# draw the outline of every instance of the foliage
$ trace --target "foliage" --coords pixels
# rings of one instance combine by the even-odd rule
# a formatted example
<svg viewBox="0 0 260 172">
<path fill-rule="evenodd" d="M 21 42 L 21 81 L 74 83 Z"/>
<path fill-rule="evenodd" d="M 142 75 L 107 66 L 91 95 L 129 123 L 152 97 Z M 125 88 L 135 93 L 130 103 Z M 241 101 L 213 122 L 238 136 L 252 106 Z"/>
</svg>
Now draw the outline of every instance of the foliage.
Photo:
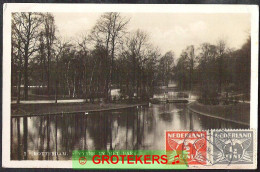
<svg viewBox="0 0 260 172">
<path fill-rule="evenodd" d="M 178 83 L 179 88 L 182 90 L 192 90 L 191 85 L 197 86 L 197 90 L 200 94 L 199 102 L 206 104 L 210 104 L 214 105 L 220 103 L 221 95 L 225 91 L 227 96 L 233 92 L 241 93 L 247 95 L 249 94 L 250 90 L 250 66 L 251 56 L 250 49 L 251 45 L 250 44 L 251 40 L 248 38 L 247 42 L 243 45 L 241 49 L 235 51 L 227 48 L 225 41 L 221 40 L 215 45 L 207 43 L 202 43 L 195 53 L 195 50 L 193 46 L 188 46 L 182 53 L 174 69 L 175 73 L 175 78 Z M 237 101 L 229 100 L 232 102 L 238 102 Z M 193 53 L 193 56 L 189 55 Z"/>
</svg>

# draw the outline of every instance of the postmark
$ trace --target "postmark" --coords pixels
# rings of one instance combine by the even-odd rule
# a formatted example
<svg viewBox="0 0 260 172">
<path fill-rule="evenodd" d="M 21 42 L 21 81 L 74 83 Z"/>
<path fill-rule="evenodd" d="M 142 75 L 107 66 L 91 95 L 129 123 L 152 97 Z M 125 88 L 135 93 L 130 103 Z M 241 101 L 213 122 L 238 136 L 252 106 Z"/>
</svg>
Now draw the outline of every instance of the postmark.
<svg viewBox="0 0 260 172">
<path fill-rule="evenodd" d="M 193 143 L 193 145 L 194 151 L 197 156 L 194 160 L 197 161 L 198 164 L 203 165 L 207 165 L 212 163 L 211 158 L 211 153 L 210 149 L 212 142 L 211 143 L 209 139 L 211 137 L 207 136 L 210 134 L 206 131 L 203 131 L 207 133 L 208 134 L 202 135 L 202 137 L 198 140 Z M 192 137 L 192 135 L 198 135 L 200 131 L 189 131 L 185 138 L 184 137 L 183 145 L 188 145 L 190 141 L 190 137 Z M 185 148 L 185 146 L 183 146 L 183 151 Z M 199 152 L 207 152 L 205 153 L 201 153 Z M 203 139 L 203 143 L 202 141 Z M 206 164 L 205 162 L 206 160 Z"/>
<path fill-rule="evenodd" d="M 208 131 L 207 130 L 207 135 L 202 139 L 205 139 L 205 146 L 201 145 L 200 146 L 196 146 L 197 143 L 195 141 L 194 144 L 195 151 L 199 153 L 203 147 L 203 150 L 207 152 L 207 154 L 203 155 L 204 154 L 200 154 L 200 158 L 196 158 L 197 162 L 201 165 L 208 166 L 212 166 L 216 164 L 217 163 L 213 161 L 214 156 L 213 152 L 213 148 L 217 148 L 218 150 L 217 144 L 213 142 L 213 138 L 218 136 L 215 135 L 215 136 L 212 135 L 212 130 Z M 184 143 L 188 141 L 190 136 L 195 134 L 201 131 L 190 131 L 187 135 L 185 139 L 184 138 Z M 219 130 L 219 133 L 224 134 L 226 133 L 225 130 Z M 225 138 L 231 143 L 232 143 L 232 140 L 230 138 L 230 137 Z M 232 161 L 233 156 L 233 152 L 230 152 L 231 159 Z M 200 160 L 202 159 L 206 160 L 207 163 L 204 163 L 205 162 Z M 228 163 L 224 165 L 229 167 L 230 163 Z M 231 145 L 232 149 L 233 144 L 231 144 L 232 146 Z M 201 163 L 202 161 L 203 163 Z"/>
</svg>

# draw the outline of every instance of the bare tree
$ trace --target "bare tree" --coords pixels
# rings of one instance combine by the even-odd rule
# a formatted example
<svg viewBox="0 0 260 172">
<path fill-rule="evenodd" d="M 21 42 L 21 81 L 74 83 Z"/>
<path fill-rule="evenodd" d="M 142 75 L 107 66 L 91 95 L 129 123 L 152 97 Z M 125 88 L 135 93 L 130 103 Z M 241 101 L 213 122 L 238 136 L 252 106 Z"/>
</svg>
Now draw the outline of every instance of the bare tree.
<svg viewBox="0 0 260 172">
<path fill-rule="evenodd" d="M 18 34 L 21 29 L 21 23 L 18 24 L 16 22 L 13 17 L 12 22 L 12 36 L 11 34 L 12 44 L 11 54 L 12 60 L 12 85 L 14 85 L 14 82 L 15 76 L 17 80 L 16 84 L 17 92 L 17 98 L 16 102 L 19 103 L 20 103 L 20 92 L 21 88 L 22 72 L 22 62 L 21 45 L 21 39 L 19 39 L 19 34 Z M 18 79 L 16 76 L 17 75 L 16 71 L 18 72 Z M 15 66 L 17 70 L 15 71 Z M 15 25 L 17 24 L 17 26 Z"/>
<path fill-rule="evenodd" d="M 56 68 L 55 83 L 55 103 L 57 103 L 58 97 L 58 90 L 59 74 L 59 59 L 64 49 L 64 47 L 65 49 L 67 45 L 68 47 L 68 43 L 67 42 L 63 42 L 60 40 L 58 40 L 56 44 L 56 53 L 54 54 L 56 61 Z"/>
<path fill-rule="evenodd" d="M 145 53 L 147 49 L 148 45 L 148 36 L 145 32 L 138 29 L 138 30 L 131 34 L 128 42 L 127 45 L 129 53 L 132 63 L 132 87 L 133 93 L 138 93 L 138 88 L 140 84 L 139 79 L 141 78 L 139 74 L 139 77 L 137 80 L 137 73 L 140 73 L 140 68 L 142 63 L 145 59 Z"/>
<path fill-rule="evenodd" d="M 49 97 L 50 91 L 50 80 L 51 62 L 53 54 L 53 46 L 55 39 L 55 32 L 56 28 L 55 27 L 55 23 L 53 15 L 49 13 L 47 13 L 43 15 L 44 21 L 44 34 L 46 43 L 47 55 L 47 66 L 46 70 L 47 80 L 47 93 Z"/>
<path fill-rule="evenodd" d="M 38 29 L 42 23 L 42 19 L 40 14 L 38 13 L 30 13 L 32 12 L 27 13 L 21 12 L 23 13 L 14 13 L 13 18 L 13 20 L 15 24 L 13 26 L 15 31 L 18 35 L 20 43 L 21 43 L 19 47 L 23 57 L 24 61 L 24 70 L 23 68 L 24 74 L 24 97 L 26 101 L 28 98 L 28 86 L 29 82 L 28 77 L 28 65 L 29 59 L 37 49 L 35 45 L 37 44 L 39 29 Z"/>
<path fill-rule="evenodd" d="M 113 74 L 113 68 L 115 55 L 115 51 L 117 46 L 124 35 L 125 33 L 127 23 L 128 24 L 129 20 L 126 19 L 119 14 L 121 13 L 109 12 L 111 13 L 106 13 L 101 16 L 92 30 L 90 37 L 92 40 L 96 41 L 96 44 L 100 44 L 104 45 L 106 52 L 105 58 L 109 58 L 109 65 L 108 63 L 109 72 L 106 77 L 105 92 L 106 96 L 105 96 L 108 101 L 110 98 L 111 87 Z"/>
<path fill-rule="evenodd" d="M 77 40 L 77 44 L 79 48 L 79 52 L 81 59 L 82 57 L 83 66 L 84 64 L 83 79 L 84 80 L 83 83 L 84 83 L 82 87 L 83 88 L 85 88 L 85 96 L 86 102 L 87 102 L 90 90 L 89 91 L 88 84 L 88 68 L 90 67 L 89 63 L 88 54 L 89 54 L 88 49 L 88 42 L 90 41 L 87 34 L 85 33 L 84 33 L 80 35 L 80 39 Z"/>
</svg>

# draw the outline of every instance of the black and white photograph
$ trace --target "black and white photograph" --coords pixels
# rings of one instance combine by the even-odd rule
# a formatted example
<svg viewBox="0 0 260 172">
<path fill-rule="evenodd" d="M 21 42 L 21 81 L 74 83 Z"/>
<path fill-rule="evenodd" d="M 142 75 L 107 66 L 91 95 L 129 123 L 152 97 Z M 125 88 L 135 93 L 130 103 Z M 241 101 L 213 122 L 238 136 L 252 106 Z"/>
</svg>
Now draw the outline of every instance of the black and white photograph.
<svg viewBox="0 0 260 172">
<path fill-rule="evenodd" d="M 10 45 L 7 57 L 10 61 L 10 78 L 3 78 L 3 84 L 10 81 L 8 97 L 10 116 L 10 134 L 10 159 L 15 161 L 36 160 L 63 161 L 72 159 L 72 151 L 77 150 L 165 150 L 165 130 L 175 130 L 198 131 L 216 129 L 249 129 L 257 126 L 251 122 L 257 119 L 257 114 L 251 115 L 257 111 L 257 98 L 252 106 L 252 89 L 257 92 L 258 76 L 258 56 L 253 57 L 252 48 L 254 43 L 258 48 L 258 43 L 252 42 L 253 20 L 250 12 L 236 10 L 231 13 L 225 12 L 183 12 L 167 11 L 150 12 L 138 10 L 128 11 L 119 10 L 109 11 L 63 11 L 11 11 L 10 16 Z"/>
</svg>

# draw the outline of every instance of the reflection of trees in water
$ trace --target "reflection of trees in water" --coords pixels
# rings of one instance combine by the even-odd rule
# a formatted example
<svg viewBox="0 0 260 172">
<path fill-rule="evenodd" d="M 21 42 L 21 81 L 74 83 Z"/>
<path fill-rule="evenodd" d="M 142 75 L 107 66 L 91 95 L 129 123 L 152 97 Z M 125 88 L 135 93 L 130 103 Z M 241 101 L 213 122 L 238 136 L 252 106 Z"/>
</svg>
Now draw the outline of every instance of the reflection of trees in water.
<svg viewBox="0 0 260 172">
<path fill-rule="evenodd" d="M 87 123 L 87 129 L 89 133 L 89 138 L 87 139 L 92 139 L 96 150 L 101 150 L 106 148 L 106 145 L 103 143 L 106 143 L 107 137 L 106 132 L 107 134 L 107 126 L 105 123 L 107 120 L 107 116 L 103 116 L 99 113 L 95 113 L 93 114 L 89 114 Z"/>
<path fill-rule="evenodd" d="M 40 141 L 39 148 L 39 152 L 43 152 L 44 146 L 45 131 L 45 125 L 42 123 L 44 123 L 43 118 L 45 117 L 39 117 L 40 119 L 39 134 Z M 40 160 L 44 159 L 43 158 L 43 157 L 40 153 L 38 156 L 39 161 Z"/>
<path fill-rule="evenodd" d="M 11 126 L 11 159 L 13 159 L 14 158 L 12 152 L 14 148 L 13 145 L 14 141 L 13 132 L 13 121 L 11 118 L 11 124 L 10 122 Z"/>
<path fill-rule="evenodd" d="M 27 160 L 27 154 L 28 154 L 27 150 L 27 146 L 28 132 L 28 124 L 27 117 L 23 117 L 23 146 L 24 160 Z"/>
<path fill-rule="evenodd" d="M 12 132 L 11 135 L 13 137 L 17 137 L 16 143 L 12 137 L 11 139 L 12 141 L 11 146 L 12 144 L 11 148 L 13 148 L 11 151 L 11 157 L 15 160 L 27 160 L 28 156 L 27 148 L 28 138 L 28 124 L 27 119 L 25 116 L 23 119 L 23 131 L 22 140 L 21 137 L 20 120 L 22 118 L 12 118 L 11 122 L 14 121 L 16 121 L 16 135 L 13 134 L 13 129 L 10 131 Z M 12 124 L 11 127 L 14 127 Z"/>
<path fill-rule="evenodd" d="M 125 142 L 126 150 L 128 149 L 128 134 L 129 120 L 129 115 L 126 115 L 126 138 Z"/>
<path fill-rule="evenodd" d="M 144 131 L 152 132 L 153 130 L 153 128 L 150 128 L 150 130 L 146 130 L 147 126 L 152 126 L 148 124 L 152 124 L 154 119 L 153 117 L 151 118 L 149 118 L 149 116 L 150 114 L 148 113 L 148 109 L 138 109 L 136 115 L 136 130 L 133 131 L 136 133 L 136 142 L 132 144 L 134 145 L 133 149 L 137 150 L 139 149 L 143 149 L 145 145 L 144 146 L 145 134 L 148 134 Z"/>
<path fill-rule="evenodd" d="M 190 119 L 189 117 L 190 120 L 190 130 L 194 130 L 193 123 L 192 112 L 191 111 L 188 112 L 189 114 Z M 185 117 L 185 119 L 186 119 L 186 118 Z"/>
<path fill-rule="evenodd" d="M 22 159 L 21 158 L 21 144 L 20 131 L 20 118 L 18 118 L 17 121 L 17 126 L 18 140 L 18 160 Z"/>
<path fill-rule="evenodd" d="M 54 159 L 58 160 L 63 159 L 70 159 L 73 150 L 86 149 L 106 150 L 111 149 L 115 150 L 122 149 L 146 149 L 158 142 L 156 134 L 164 131 L 166 123 L 171 123 L 179 126 L 184 129 L 189 129 L 228 128 L 247 128 L 244 126 L 205 117 L 201 117 L 190 112 L 185 108 L 180 105 L 166 105 L 166 107 L 159 106 L 155 108 L 131 108 L 123 110 L 102 112 L 98 113 L 91 113 L 87 115 L 77 114 L 40 116 L 28 118 L 24 117 L 18 118 L 12 118 L 11 141 L 11 158 L 15 160 L 30 159 L 37 159 L 41 160 L 46 159 Z M 50 152 L 66 152 L 68 156 L 61 155 L 52 156 L 38 155 L 33 157 L 26 153 L 31 151 L 42 152 L 52 151 Z M 159 114 L 163 111 L 170 112 L 170 113 Z M 162 121 L 158 124 L 158 119 Z M 182 110 L 181 112 L 177 111 L 180 109 Z M 148 142 L 152 140 L 152 143 Z"/>
<path fill-rule="evenodd" d="M 188 109 L 187 108 L 183 108 L 181 112 L 178 113 L 180 113 L 179 117 L 180 115 L 180 126 L 181 126 L 186 129 L 190 129 L 194 127 L 190 125 L 193 125 L 194 120 L 192 118 L 191 114 L 190 114 Z"/>
<path fill-rule="evenodd" d="M 20 123 L 20 118 L 15 118 L 16 125 L 15 126 L 17 131 L 16 135 L 11 136 L 17 138 L 16 143 L 12 143 L 12 146 L 17 148 L 12 148 L 12 159 L 30 159 L 49 160 L 54 159 L 58 160 L 65 157 L 46 155 L 29 156 L 27 151 L 46 152 L 66 152 L 71 159 L 72 150 L 84 149 L 88 149 L 87 141 L 91 139 L 96 150 L 119 149 L 141 149 L 142 147 L 146 132 L 152 132 L 153 117 L 149 115 L 149 109 L 142 109 L 130 108 L 132 109 L 123 110 L 116 113 L 109 111 L 98 113 L 94 113 L 86 115 L 77 114 L 67 115 L 53 115 L 33 117 L 30 119 L 24 116 L 22 125 L 24 133 L 21 138 Z M 30 120 L 30 124 L 32 124 L 28 129 L 28 120 Z M 34 141 L 27 138 L 34 138 Z"/>
<path fill-rule="evenodd" d="M 145 126 L 147 128 L 147 132 L 149 133 L 153 132 L 154 128 L 154 124 L 155 120 L 154 121 L 155 118 L 153 112 L 153 110 L 151 109 L 146 110 L 149 112 L 146 114 L 149 114 L 144 116 L 146 116 L 145 119 L 146 117 Z"/>
<path fill-rule="evenodd" d="M 46 124 L 47 130 L 47 150 L 45 151 L 50 152 L 50 116 L 45 117 L 47 118 L 46 120 L 47 122 L 47 126 Z M 48 160 L 49 159 L 49 155 L 47 154 L 45 159 Z"/>
<path fill-rule="evenodd" d="M 11 125 L 12 123 L 11 127 L 13 128 L 12 130 L 11 137 L 15 137 L 17 139 L 11 138 L 11 142 L 12 140 L 11 144 L 12 145 L 11 147 L 11 158 L 14 160 L 21 160 L 22 155 L 21 154 L 22 144 L 21 146 L 21 141 L 20 124 L 20 118 L 12 118 L 11 123 L 12 121 Z M 16 132 L 15 130 L 16 127 Z"/>
<path fill-rule="evenodd" d="M 123 110 L 119 113 L 111 112 L 104 112 L 94 116 L 90 116 L 89 121 L 90 119 L 88 130 L 90 134 L 91 140 L 92 138 L 96 149 L 112 149 L 112 150 L 121 148 L 130 149 L 130 148 L 137 149 L 141 146 L 144 138 L 144 127 L 146 123 L 145 120 L 146 115 L 141 110 L 137 110 L 133 108 L 131 109 Z M 98 115 L 102 119 L 96 119 Z M 99 125 L 97 125 L 96 121 L 99 121 Z M 103 131 L 102 128 L 106 128 Z M 130 139 L 129 136 L 133 136 Z"/>
<path fill-rule="evenodd" d="M 57 149 L 58 151 L 57 146 L 58 148 L 57 135 L 57 116 L 55 116 L 55 144 L 56 142 L 55 147 L 55 151 L 58 152 Z M 58 160 L 58 156 L 56 153 L 56 160 Z"/>
<path fill-rule="evenodd" d="M 171 123 L 173 119 L 173 114 L 168 112 L 164 112 L 164 113 L 159 114 L 159 119 L 163 120 L 164 122 Z"/>
</svg>

